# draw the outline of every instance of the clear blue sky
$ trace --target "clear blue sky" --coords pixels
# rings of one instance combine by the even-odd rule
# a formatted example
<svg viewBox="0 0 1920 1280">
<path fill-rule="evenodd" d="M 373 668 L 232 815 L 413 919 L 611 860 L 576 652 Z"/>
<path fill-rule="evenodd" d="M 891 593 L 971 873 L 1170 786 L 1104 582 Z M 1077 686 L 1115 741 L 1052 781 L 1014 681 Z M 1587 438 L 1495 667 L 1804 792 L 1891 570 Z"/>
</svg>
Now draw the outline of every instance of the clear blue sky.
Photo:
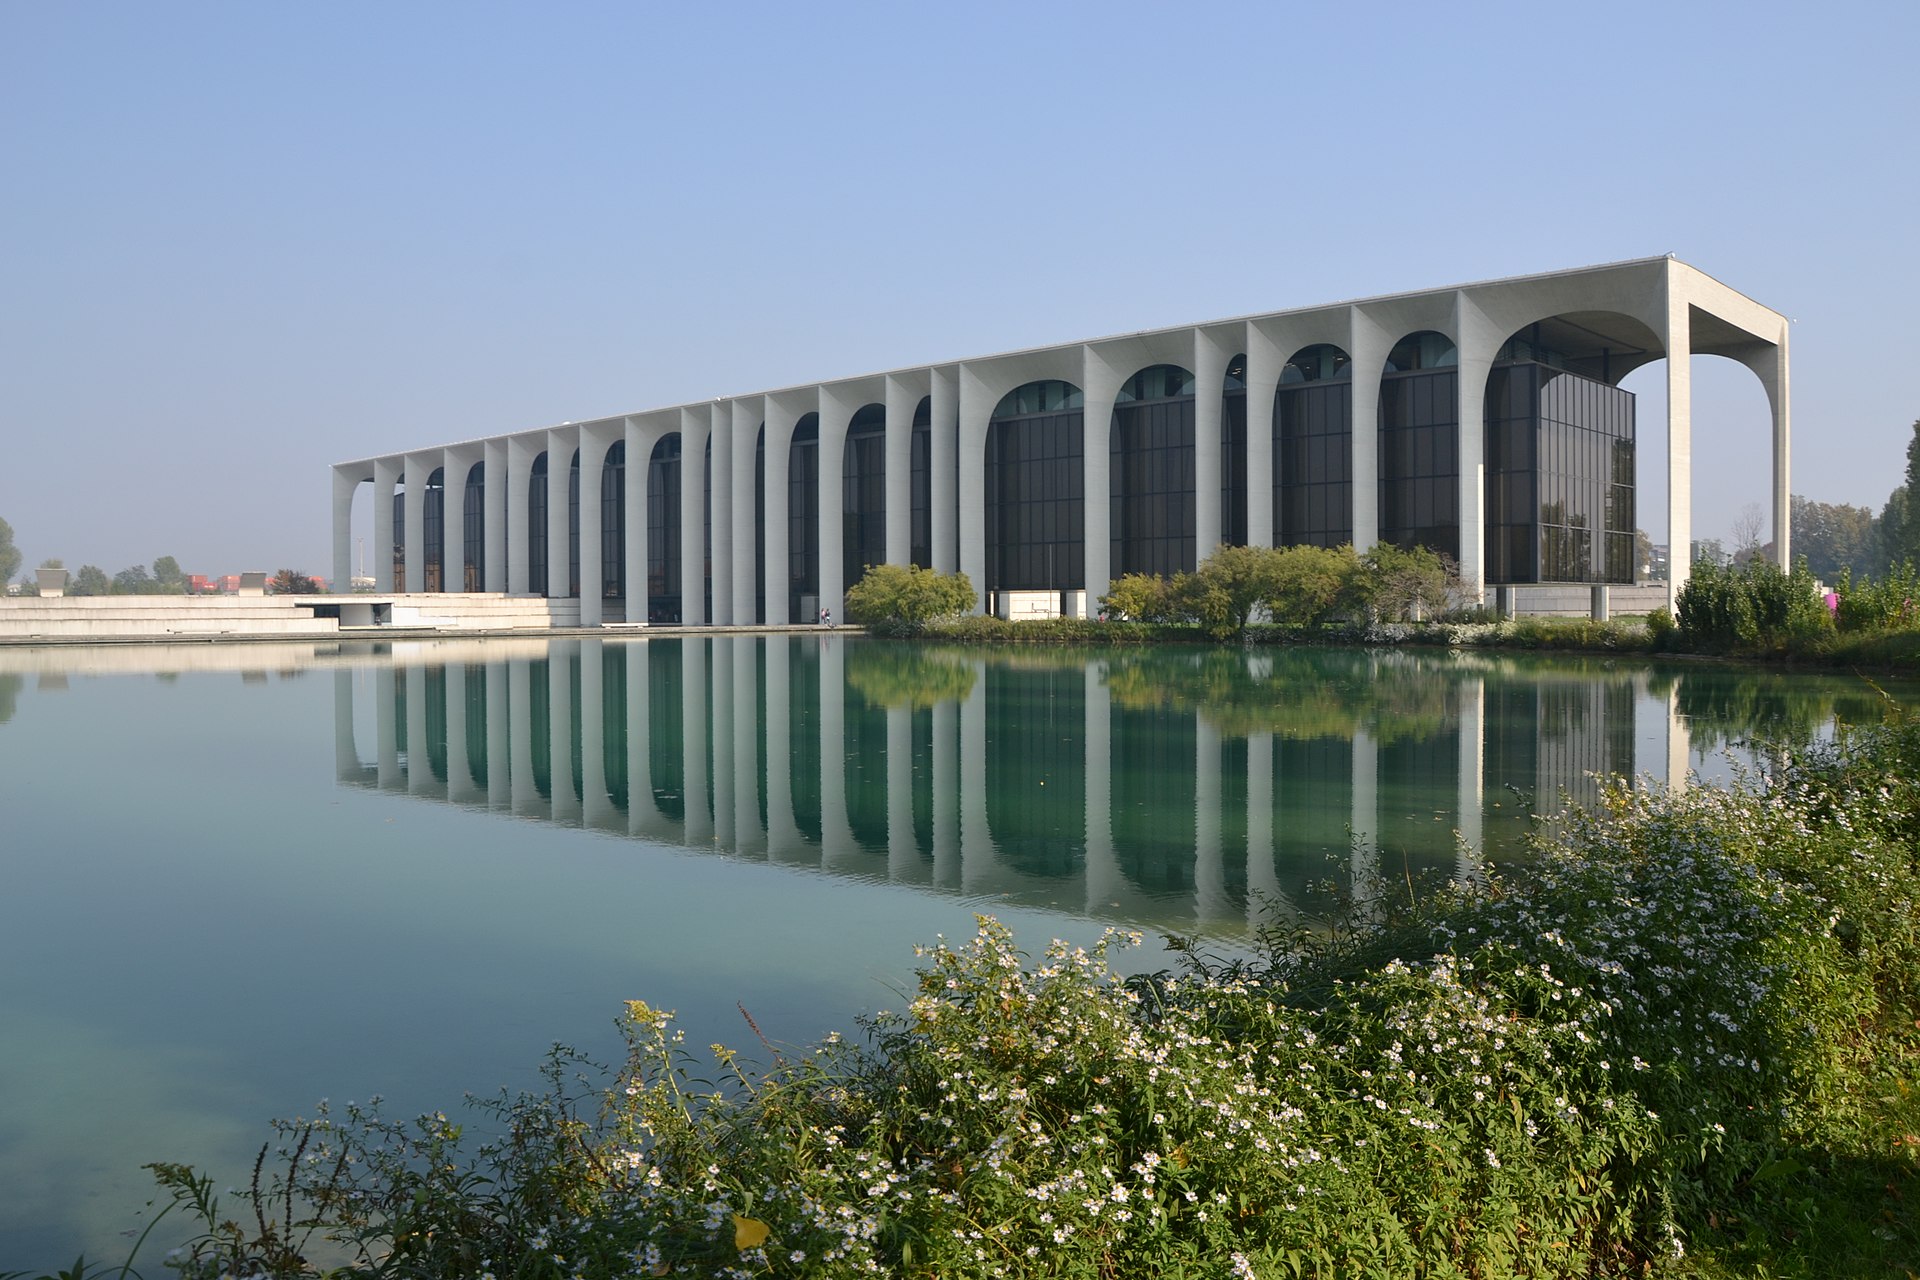
<svg viewBox="0 0 1920 1280">
<path fill-rule="evenodd" d="M 1899 478 L 1920 395 L 1914 372 L 1920 278 L 1920 3 L 1395 5 L 877 4 L 96 3 L 0 0 L 0 508 L 30 566 L 51 555 L 114 570 L 172 553 L 193 573 L 288 566 L 329 573 L 329 462 L 386 451 L 1020 346 L 1671 252 L 1793 318 L 1794 490 L 1822 500 L 1879 506 Z M 1724 535 L 1743 504 L 1767 500 L 1765 399 L 1744 369 L 1696 360 L 1696 536 Z M 1658 372 L 1629 381 L 1642 394 L 1642 525 L 1665 537 Z"/>
</svg>

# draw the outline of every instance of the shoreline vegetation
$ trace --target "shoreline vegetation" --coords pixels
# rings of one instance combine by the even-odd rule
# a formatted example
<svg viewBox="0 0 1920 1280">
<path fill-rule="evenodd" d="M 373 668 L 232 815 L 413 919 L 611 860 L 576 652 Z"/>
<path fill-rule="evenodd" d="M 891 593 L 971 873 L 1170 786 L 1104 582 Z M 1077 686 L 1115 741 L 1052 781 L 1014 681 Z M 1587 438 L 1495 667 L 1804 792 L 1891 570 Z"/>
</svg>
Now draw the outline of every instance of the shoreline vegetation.
<svg viewBox="0 0 1920 1280">
<path fill-rule="evenodd" d="M 355 1105 L 278 1124 L 244 1191 L 217 1196 L 210 1175 L 157 1163 L 169 1233 L 198 1232 L 164 1264 L 183 1276 L 1272 1277 L 1379 1274 L 1441 1276 L 1903 1276 L 1920 1247 L 1920 725 L 1893 711 L 1885 725 L 1766 755 L 1766 768 L 1725 788 L 1608 788 L 1600 805 L 1543 823 L 1530 861 L 1468 884 L 1356 903 L 1327 888 L 1323 917 L 1273 923 L 1248 958 L 1226 961 L 1189 950 L 1184 970 L 1124 979 L 1106 965 L 1122 934 L 1086 951 L 1056 943 L 1030 956 L 990 917 L 971 940 L 928 946 L 907 1004 L 803 1049 L 687 1047 L 667 1011 L 626 1004 L 627 1060 L 605 1069 L 556 1048 L 541 1091 L 477 1104 L 492 1139 L 477 1143 L 444 1113 L 403 1121 Z M 68 1275 L 120 1274 L 78 1262 Z"/>
<path fill-rule="evenodd" d="M 1010 620 L 969 614 L 975 596 L 966 575 L 876 565 L 847 594 L 847 616 L 874 637 L 960 644 L 1029 645 L 1123 645 L 1216 643 L 1474 647 L 1747 659 L 1825 667 L 1909 671 L 1920 665 L 1920 573 L 1904 563 L 1879 580 L 1842 578 L 1832 587 L 1833 604 L 1803 564 L 1788 573 L 1757 558 L 1737 567 L 1697 562 L 1674 610 L 1610 620 L 1528 617 L 1502 619 L 1475 603 L 1449 560 L 1424 549 L 1405 550 L 1384 544 L 1361 556 L 1348 547 L 1220 548 L 1196 572 L 1171 578 L 1126 574 L 1100 599 L 1100 617 Z"/>
</svg>

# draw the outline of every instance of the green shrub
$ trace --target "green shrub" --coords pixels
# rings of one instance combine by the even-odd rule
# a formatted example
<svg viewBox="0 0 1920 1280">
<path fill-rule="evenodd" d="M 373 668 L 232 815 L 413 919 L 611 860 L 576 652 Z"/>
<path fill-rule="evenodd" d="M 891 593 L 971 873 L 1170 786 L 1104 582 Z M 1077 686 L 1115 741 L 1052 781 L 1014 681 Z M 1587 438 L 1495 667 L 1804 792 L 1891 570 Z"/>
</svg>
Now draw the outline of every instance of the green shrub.
<svg viewBox="0 0 1920 1280">
<path fill-rule="evenodd" d="M 920 566 L 885 565 L 870 566 L 860 580 L 846 591 L 845 602 L 847 620 L 864 625 L 892 623 L 918 625 L 939 618 L 964 614 L 976 608 L 977 596 L 966 573 L 943 574 Z"/>
</svg>

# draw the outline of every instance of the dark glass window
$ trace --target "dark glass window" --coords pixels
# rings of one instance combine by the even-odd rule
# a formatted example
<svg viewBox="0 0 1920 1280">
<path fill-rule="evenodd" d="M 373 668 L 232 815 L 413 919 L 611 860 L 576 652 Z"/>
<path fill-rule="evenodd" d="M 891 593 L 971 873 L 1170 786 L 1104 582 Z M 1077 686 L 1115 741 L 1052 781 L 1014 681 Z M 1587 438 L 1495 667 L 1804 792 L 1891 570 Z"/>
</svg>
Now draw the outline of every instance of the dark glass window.
<svg viewBox="0 0 1920 1280">
<path fill-rule="evenodd" d="M 1351 492 L 1352 415 L 1351 370 L 1347 355 L 1338 348 L 1323 343 L 1297 352 L 1284 367 L 1276 394 L 1272 432 L 1273 464 L 1273 538 L 1276 546 L 1305 545 L 1335 547 L 1352 541 Z"/>
<path fill-rule="evenodd" d="M 931 397 L 923 397 L 917 407 L 912 427 L 910 460 L 911 492 L 910 562 L 917 567 L 932 568 L 931 488 Z"/>
<path fill-rule="evenodd" d="M 580 597 L 580 453 L 575 449 L 569 471 L 569 580 L 568 597 Z"/>
<path fill-rule="evenodd" d="M 1220 540 L 1231 545 L 1246 545 L 1248 539 L 1247 518 L 1247 409 L 1245 377 L 1246 356 L 1238 355 L 1229 363 L 1223 386 L 1221 426 L 1222 435 Z M 1211 554 L 1208 547 L 1202 554 Z"/>
<path fill-rule="evenodd" d="M 654 623 L 678 623 L 681 617 L 681 437 L 677 432 L 663 437 L 652 450 L 647 469 L 648 511 L 647 620 Z"/>
<path fill-rule="evenodd" d="M 843 448 L 842 471 L 842 529 L 843 587 L 857 583 L 868 566 L 885 563 L 885 431 L 884 406 L 872 403 L 862 408 L 852 419 Z"/>
<path fill-rule="evenodd" d="M 529 590 L 534 595 L 546 596 L 548 587 L 548 455 L 543 451 L 534 461 L 530 470 L 528 497 L 527 542 Z"/>
<path fill-rule="evenodd" d="M 1050 381 L 1028 384 L 1007 394 L 988 427 L 985 459 L 987 570 L 986 590 L 1072 590 L 1084 581 L 1083 525 L 1083 396 L 1071 383 Z"/>
<path fill-rule="evenodd" d="M 1460 479 L 1457 400 L 1457 354 L 1446 336 L 1428 331 L 1402 338 L 1389 355 L 1380 385 L 1378 414 L 1379 502 L 1379 537 L 1401 547 L 1423 546 L 1452 558 L 1459 555 L 1458 495 Z"/>
<path fill-rule="evenodd" d="M 606 454 L 601 479 L 601 520 L 602 572 L 601 595 L 606 599 L 624 598 L 626 594 L 624 483 L 625 443 L 621 441 L 611 445 Z"/>
<path fill-rule="evenodd" d="M 424 589 L 432 593 L 445 590 L 444 558 L 445 536 L 444 469 L 435 469 L 428 478 L 423 500 Z"/>
<path fill-rule="evenodd" d="M 1116 398 L 1108 444 L 1111 526 L 1110 551 L 1113 576 L 1145 572 L 1165 577 L 1195 569 L 1195 440 L 1196 418 L 1193 376 L 1180 367 L 1164 365 L 1141 371 L 1128 380 Z"/>
<path fill-rule="evenodd" d="M 469 592 L 484 591 L 485 565 L 485 519 L 484 502 L 485 494 L 484 461 L 472 465 L 466 477 L 464 488 L 463 524 L 464 566 L 462 590 Z"/>
<path fill-rule="evenodd" d="M 1574 582 L 1579 583 L 1634 581 L 1635 487 L 1635 397 L 1607 383 L 1567 370 L 1558 358 L 1497 363 L 1490 372 L 1486 400 L 1487 475 L 1486 576 L 1489 583 Z M 1515 340 L 1502 355 L 1552 355 L 1539 347 Z"/>
<path fill-rule="evenodd" d="M 819 588 L 818 507 L 818 414 L 808 413 L 795 426 L 790 447 L 788 479 L 789 561 L 789 619 L 798 622 L 810 622 L 808 599 L 812 600 L 816 609 Z"/>
</svg>

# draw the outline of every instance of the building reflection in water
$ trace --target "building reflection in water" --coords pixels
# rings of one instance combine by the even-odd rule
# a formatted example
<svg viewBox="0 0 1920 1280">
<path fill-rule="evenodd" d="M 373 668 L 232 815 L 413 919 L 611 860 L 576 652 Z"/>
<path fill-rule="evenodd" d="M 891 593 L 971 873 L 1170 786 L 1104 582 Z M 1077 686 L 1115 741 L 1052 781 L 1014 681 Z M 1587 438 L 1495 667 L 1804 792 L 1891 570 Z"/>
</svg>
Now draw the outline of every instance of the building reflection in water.
<svg viewBox="0 0 1920 1280">
<path fill-rule="evenodd" d="M 1644 773 L 1678 783 L 1689 760 L 1684 720 L 1670 715 L 1675 683 L 1650 672 L 1561 665 L 1533 669 L 1496 656 L 1420 652 L 1173 650 L 1020 654 L 916 648 L 842 636 L 814 635 L 556 640 L 543 648 L 398 651 L 384 666 L 335 668 L 337 773 L 341 782 L 653 842 L 1159 926 L 1230 933 L 1262 918 L 1268 902 L 1288 911 L 1330 887 L 1370 896 L 1409 877 L 1475 876 L 1478 850 L 1513 850 L 1532 809 L 1595 796 L 1600 775 Z"/>
</svg>

